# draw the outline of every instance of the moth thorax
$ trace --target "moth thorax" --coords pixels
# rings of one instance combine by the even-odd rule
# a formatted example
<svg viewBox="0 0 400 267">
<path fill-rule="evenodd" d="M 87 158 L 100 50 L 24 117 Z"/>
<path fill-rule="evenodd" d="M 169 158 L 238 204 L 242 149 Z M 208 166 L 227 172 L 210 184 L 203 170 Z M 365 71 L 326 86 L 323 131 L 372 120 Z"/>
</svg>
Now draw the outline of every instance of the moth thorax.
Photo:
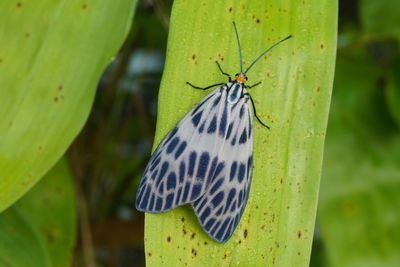
<svg viewBox="0 0 400 267">
<path fill-rule="evenodd" d="M 239 83 L 233 83 L 233 84 L 228 92 L 228 102 L 231 103 L 236 103 L 240 98 L 242 94 L 243 88 L 243 84 Z"/>
<path fill-rule="evenodd" d="M 245 83 L 247 80 L 247 78 L 245 74 L 243 73 L 238 73 L 240 74 L 236 74 L 236 81 L 240 83 Z"/>
</svg>

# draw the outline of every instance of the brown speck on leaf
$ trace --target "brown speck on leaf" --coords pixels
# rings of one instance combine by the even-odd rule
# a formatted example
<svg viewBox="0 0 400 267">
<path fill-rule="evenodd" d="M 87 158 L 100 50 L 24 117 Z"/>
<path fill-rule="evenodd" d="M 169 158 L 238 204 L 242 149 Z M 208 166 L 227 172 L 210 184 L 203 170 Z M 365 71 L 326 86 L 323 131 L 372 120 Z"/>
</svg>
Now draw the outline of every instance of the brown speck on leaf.
<svg viewBox="0 0 400 267">
<path fill-rule="evenodd" d="M 256 19 L 256 23 L 260 23 L 260 19 Z"/>
<path fill-rule="evenodd" d="M 297 235 L 298 239 L 300 239 L 302 235 L 301 231 L 298 231 Z"/>
<path fill-rule="evenodd" d="M 185 220 L 184 216 L 183 218 L 182 216 L 181 221 L 184 222 Z"/>
<path fill-rule="evenodd" d="M 167 242 L 171 242 L 171 237 L 169 235 L 167 238 Z"/>
<path fill-rule="evenodd" d="M 231 7 L 227 10 L 231 13 L 233 9 L 231 8 L 233 7 Z"/>
<path fill-rule="evenodd" d="M 241 238 L 240 240 L 239 238 L 238 244 L 241 244 L 242 242 Z"/>
<path fill-rule="evenodd" d="M 247 238 L 248 234 L 248 230 L 246 229 L 244 229 L 243 235 L 245 239 Z"/>
<path fill-rule="evenodd" d="M 186 235 L 187 231 L 184 229 L 182 230 L 184 235 Z"/>
<path fill-rule="evenodd" d="M 298 253 L 296 254 L 300 256 L 302 254 L 300 252 L 296 252 Z"/>
<path fill-rule="evenodd" d="M 197 235 L 194 233 L 192 233 L 191 238 L 192 241 L 195 237 Z"/>
<path fill-rule="evenodd" d="M 16 6 L 18 7 L 16 8 L 21 8 L 22 6 L 22 2 L 18 1 L 20 2 L 17 2 Z"/>
<path fill-rule="evenodd" d="M 25 37 L 28 38 L 30 37 L 30 33 L 28 31 L 26 34 L 25 32 Z"/>
<path fill-rule="evenodd" d="M 192 248 L 192 254 L 195 256 L 197 256 L 197 251 L 196 250 Z"/>
<path fill-rule="evenodd" d="M 63 85 L 59 85 L 58 87 L 58 91 L 59 89 L 60 91 L 63 89 Z"/>
<path fill-rule="evenodd" d="M 87 9 L 87 4 L 82 4 L 81 8 L 84 10 Z"/>
<path fill-rule="evenodd" d="M 55 96 L 53 100 L 55 101 L 53 102 L 58 102 L 59 100 L 60 99 L 56 96 L 56 98 Z"/>
<path fill-rule="evenodd" d="M 205 242 L 202 244 L 207 245 L 208 245 L 208 242 L 207 241 L 203 241 Z"/>
<path fill-rule="evenodd" d="M 321 88 L 319 86 L 317 89 L 317 92 L 320 92 Z"/>
<path fill-rule="evenodd" d="M 324 44 L 322 44 L 320 45 L 321 49 L 324 49 Z"/>
<path fill-rule="evenodd" d="M 152 256 L 151 252 L 148 252 L 147 256 L 148 255 L 150 258 Z"/>
<path fill-rule="evenodd" d="M 193 60 L 197 59 L 196 58 L 196 54 L 193 54 L 192 57 Z"/>
</svg>

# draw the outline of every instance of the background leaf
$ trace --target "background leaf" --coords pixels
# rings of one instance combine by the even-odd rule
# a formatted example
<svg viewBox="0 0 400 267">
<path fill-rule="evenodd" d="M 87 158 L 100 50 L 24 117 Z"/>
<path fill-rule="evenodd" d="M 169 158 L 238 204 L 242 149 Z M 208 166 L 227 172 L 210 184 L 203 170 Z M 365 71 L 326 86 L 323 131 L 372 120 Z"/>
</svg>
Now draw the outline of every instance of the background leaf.
<svg viewBox="0 0 400 267">
<path fill-rule="evenodd" d="M 343 51 L 337 61 L 336 75 L 331 114 L 329 123 L 324 162 L 323 176 L 318 214 L 318 220 L 326 254 L 326 264 L 333 267 L 338 266 L 397 266 L 400 261 L 398 252 L 400 248 L 399 212 L 400 204 L 399 192 L 400 188 L 400 138 L 399 131 L 387 104 L 388 97 L 384 93 L 385 85 L 384 75 L 388 72 L 372 59 L 366 48 L 362 47 L 355 47 L 347 51 Z M 399 90 L 394 86 L 391 90 Z"/>
<path fill-rule="evenodd" d="M 400 23 L 399 16 L 400 2 L 396 0 L 384 0 L 380 1 L 368 0 L 362 0 L 360 3 L 360 17 L 363 28 L 366 34 L 369 35 L 385 37 L 400 37 Z"/>
<path fill-rule="evenodd" d="M 248 266 L 252 265 L 301 266 L 308 265 L 313 233 L 323 145 L 332 84 L 336 44 L 337 3 L 333 1 L 314 1 L 300 2 L 286 0 L 278 2 L 262 1 L 175 1 L 172 13 L 167 59 L 159 95 L 159 106 L 155 146 L 165 135 L 185 114 L 196 103 L 208 93 L 184 85 L 187 80 L 201 87 L 226 80 L 218 71 L 214 61 L 219 60 L 224 70 L 233 74 L 237 72 L 239 60 L 231 21 L 236 20 L 241 38 L 245 65 L 249 64 L 259 53 L 275 42 L 291 34 L 295 37 L 276 48 L 249 73 L 249 84 L 262 80 L 263 85 L 251 91 L 256 103 L 259 114 L 271 127 L 269 131 L 255 123 L 255 167 L 252 186 L 247 207 L 239 226 L 227 244 L 220 244 L 213 241 L 202 231 L 190 207 L 185 206 L 163 214 L 146 214 L 145 236 L 147 261 L 148 266 L 171 265 L 217 265 L 221 266 L 236 265 Z"/>
<path fill-rule="evenodd" d="M 132 17 L 135 1 L 131 0 L 113 1 L 87 1 L 75 0 L 69 1 L 38 0 L 34 1 L 1 1 L 0 8 L 4 14 L 0 19 L 0 94 L 0 186 L 0 212 L 9 206 L 37 182 L 53 165 L 64 152 L 83 125 L 88 115 L 93 99 L 96 86 L 105 67 L 109 63 L 126 36 Z"/>
<path fill-rule="evenodd" d="M 75 205 L 73 185 L 66 161 L 63 158 L 32 190 L 6 211 L 0 214 L 0 265 L 5 266 L 70 266 L 72 258 L 72 250 L 75 242 L 76 230 L 76 222 Z"/>
</svg>

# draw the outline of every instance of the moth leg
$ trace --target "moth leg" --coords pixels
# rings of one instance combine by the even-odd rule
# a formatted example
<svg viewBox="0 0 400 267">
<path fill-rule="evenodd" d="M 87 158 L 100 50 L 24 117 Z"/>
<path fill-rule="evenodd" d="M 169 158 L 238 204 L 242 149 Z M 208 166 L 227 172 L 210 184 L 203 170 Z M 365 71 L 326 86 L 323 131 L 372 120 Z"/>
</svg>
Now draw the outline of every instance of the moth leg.
<svg viewBox="0 0 400 267">
<path fill-rule="evenodd" d="M 224 85 L 226 83 L 220 83 L 211 85 L 206 87 L 202 87 L 196 86 L 189 82 L 186 82 L 187 84 L 196 89 L 205 90 L 209 89 L 213 87 Z"/>
<path fill-rule="evenodd" d="M 222 74 L 228 77 L 229 82 L 233 81 L 232 80 L 231 76 L 227 73 L 223 71 L 218 61 L 215 61 L 218 67 Z"/>
<path fill-rule="evenodd" d="M 255 104 L 250 94 L 249 93 L 245 93 L 244 96 L 246 96 L 247 95 L 251 101 L 253 107 L 254 115 L 261 125 L 262 125 L 268 129 L 270 129 L 270 127 L 263 122 L 262 121 L 258 116 L 256 110 Z"/>
<path fill-rule="evenodd" d="M 261 84 L 262 82 L 261 81 L 257 83 L 250 86 L 251 85 L 246 85 L 246 88 L 252 88 Z"/>
</svg>

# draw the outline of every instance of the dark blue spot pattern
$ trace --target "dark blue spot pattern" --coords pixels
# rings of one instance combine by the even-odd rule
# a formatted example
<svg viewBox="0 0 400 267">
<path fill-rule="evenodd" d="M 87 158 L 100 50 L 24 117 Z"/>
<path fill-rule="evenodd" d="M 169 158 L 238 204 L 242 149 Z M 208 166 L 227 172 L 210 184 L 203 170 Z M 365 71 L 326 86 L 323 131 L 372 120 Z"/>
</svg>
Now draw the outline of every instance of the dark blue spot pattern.
<svg viewBox="0 0 400 267">
<path fill-rule="evenodd" d="M 199 112 L 195 115 L 192 117 L 192 121 L 194 126 L 197 127 L 199 123 L 202 116 L 202 111 Z"/>
<path fill-rule="evenodd" d="M 176 186 L 176 176 L 175 172 L 171 172 L 168 176 L 167 181 L 167 190 L 174 189 Z"/>
<path fill-rule="evenodd" d="M 192 151 L 189 157 L 189 166 L 188 175 L 192 177 L 193 175 L 196 164 L 197 153 L 194 151 Z"/>
<path fill-rule="evenodd" d="M 170 194 L 167 196 L 165 205 L 164 210 L 168 210 L 172 207 L 174 195 L 172 192 L 171 194 Z"/>
<path fill-rule="evenodd" d="M 183 141 L 179 146 L 176 152 L 175 153 L 175 159 L 178 159 L 179 157 L 184 151 L 186 149 L 187 143 L 186 141 Z"/>
<path fill-rule="evenodd" d="M 204 180 L 206 172 L 208 168 L 210 157 L 208 152 L 203 152 L 200 157 L 199 166 L 198 164 L 197 178 L 202 178 L 200 179 Z"/>
<path fill-rule="evenodd" d="M 245 176 L 246 168 L 245 164 L 241 163 L 239 169 L 238 176 L 238 180 L 240 184 L 243 180 Z"/>
<path fill-rule="evenodd" d="M 211 121 L 208 128 L 207 132 L 208 134 L 212 134 L 216 131 L 217 123 L 217 119 L 216 114 Z"/>
<path fill-rule="evenodd" d="M 217 207 L 222 201 L 224 197 L 224 192 L 222 191 L 220 192 L 216 195 L 214 197 L 211 201 L 211 202 L 215 208 L 216 207 Z"/>
<path fill-rule="evenodd" d="M 234 161 L 231 166 L 230 171 L 230 180 L 231 182 L 234 178 L 236 174 L 237 164 L 237 163 L 238 162 Z"/>
<path fill-rule="evenodd" d="M 226 136 L 225 135 L 227 124 L 228 114 L 226 103 L 223 109 L 222 116 L 219 123 L 219 135 L 222 137 Z"/>
<path fill-rule="evenodd" d="M 245 107 L 246 106 L 242 105 L 240 110 L 239 117 L 241 120 L 243 116 L 244 115 L 244 111 Z"/>
<path fill-rule="evenodd" d="M 247 134 L 246 129 L 244 129 L 241 135 L 239 140 L 239 144 L 243 144 L 247 142 Z"/>
</svg>

